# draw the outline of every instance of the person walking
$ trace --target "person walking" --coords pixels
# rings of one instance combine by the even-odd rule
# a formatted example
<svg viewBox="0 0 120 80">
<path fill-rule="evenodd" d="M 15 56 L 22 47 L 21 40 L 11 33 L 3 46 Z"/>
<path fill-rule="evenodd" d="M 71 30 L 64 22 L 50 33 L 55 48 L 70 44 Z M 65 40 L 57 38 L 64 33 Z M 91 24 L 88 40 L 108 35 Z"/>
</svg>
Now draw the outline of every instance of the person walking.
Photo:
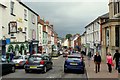
<svg viewBox="0 0 120 80">
<path fill-rule="evenodd" d="M 110 53 L 108 53 L 106 57 L 107 61 L 108 69 L 111 74 L 112 70 L 113 62 L 112 57 Z"/>
<path fill-rule="evenodd" d="M 101 57 L 97 51 L 96 54 L 94 57 L 95 69 L 96 73 L 99 72 L 100 72 L 100 67 L 101 61 Z"/>
<path fill-rule="evenodd" d="M 118 67 L 118 63 L 120 56 L 119 52 L 118 51 L 117 49 L 116 52 L 114 55 L 113 60 L 115 60 L 116 64 L 115 70 L 116 69 L 117 71 Z"/>
</svg>

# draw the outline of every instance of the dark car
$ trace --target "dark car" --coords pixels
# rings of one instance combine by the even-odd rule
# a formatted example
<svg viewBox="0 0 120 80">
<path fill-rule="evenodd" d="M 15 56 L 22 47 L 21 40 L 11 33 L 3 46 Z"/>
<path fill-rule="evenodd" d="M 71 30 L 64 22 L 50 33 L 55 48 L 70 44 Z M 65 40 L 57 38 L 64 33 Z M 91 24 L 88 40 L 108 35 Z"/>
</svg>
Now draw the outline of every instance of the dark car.
<svg viewBox="0 0 120 80">
<path fill-rule="evenodd" d="M 31 71 L 43 71 L 41 72 L 46 73 L 48 69 L 52 69 L 53 64 L 50 56 L 45 54 L 33 54 L 32 56 L 31 54 L 26 62 L 25 67 L 25 72 L 27 73 Z"/>
<path fill-rule="evenodd" d="M 83 57 L 80 55 L 68 55 L 66 58 L 64 65 L 64 71 L 65 73 L 69 71 L 70 70 L 79 71 L 80 73 L 84 73 L 85 63 L 84 65 Z"/>
<path fill-rule="evenodd" d="M 0 63 L 0 67 L 2 71 L 2 75 L 12 72 L 12 73 L 15 72 L 16 68 L 15 70 L 15 63 L 11 61 L 12 62 L 8 62 L 5 58 L 1 60 Z"/>
</svg>

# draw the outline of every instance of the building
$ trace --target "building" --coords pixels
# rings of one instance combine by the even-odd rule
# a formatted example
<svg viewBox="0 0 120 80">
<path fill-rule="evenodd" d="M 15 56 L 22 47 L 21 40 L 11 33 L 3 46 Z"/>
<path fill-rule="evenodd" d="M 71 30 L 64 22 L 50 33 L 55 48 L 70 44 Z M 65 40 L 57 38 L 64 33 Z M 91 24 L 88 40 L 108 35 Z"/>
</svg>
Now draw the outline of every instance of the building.
<svg viewBox="0 0 120 80">
<path fill-rule="evenodd" d="M 3 51 L 5 48 L 7 53 L 11 53 L 11 52 L 15 51 L 16 54 L 14 55 L 23 55 L 27 53 L 28 52 L 32 53 L 33 48 L 37 54 L 37 46 L 35 42 L 34 44 L 34 41 L 38 43 L 37 38 L 38 40 L 37 35 L 37 18 L 38 14 L 36 13 L 24 4 L 18 0 L 8 0 L 3 2 L 5 3 L 1 6 L 5 7 L 5 10 L 4 8 L 0 9 L 1 11 L 2 9 L 2 15 L 0 15 L 0 16 L 2 20 L 2 24 L 0 24 L 1 27 L 2 25 L 2 39 L 4 36 L 4 40 L 6 40 L 6 46 L 4 47 L 7 47 L 2 49 Z M 19 12 L 18 10 L 19 8 Z"/>
<path fill-rule="evenodd" d="M 76 34 L 72 36 L 71 39 L 71 46 L 72 48 L 77 50 L 80 51 L 81 43 L 81 39 L 80 34 Z"/>
<path fill-rule="evenodd" d="M 38 37 L 39 43 L 38 47 L 39 47 L 38 51 L 39 53 L 43 53 L 43 46 L 42 48 L 43 44 L 43 27 L 45 23 L 44 20 L 40 19 L 40 15 L 38 18 Z"/>
<path fill-rule="evenodd" d="M 86 31 L 86 47 L 87 47 L 86 51 L 87 55 L 90 50 L 93 54 L 93 55 L 97 52 L 99 52 L 102 56 L 101 48 L 102 34 L 102 24 L 101 23 L 108 19 L 108 15 L 110 14 L 107 13 L 105 14 L 101 16 L 100 16 L 93 21 L 85 27 Z"/>
<path fill-rule="evenodd" d="M 0 57 L 2 53 L 4 55 L 6 52 L 6 42 L 5 44 L 6 40 L 6 39 L 4 35 L 3 34 L 3 29 L 5 28 L 4 23 L 4 21 L 3 21 L 5 18 L 4 14 L 6 11 L 6 7 L 7 9 L 6 5 L 7 6 L 5 2 L 1 1 L 0 2 L 0 14 L 1 12 L 0 19 Z"/>
<path fill-rule="evenodd" d="M 102 27 L 103 25 L 102 30 L 102 53 L 106 53 L 104 55 L 104 59 L 105 57 L 108 52 L 112 53 L 112 56 L 115 52 L 115 50 L 119 50 L 120 52 L 120 36 L 119 38 L 120 34 L 120 8 L 119 4 L 120 6 L 120 1 L 119 0 L 113 1 L 110 0 L 109 3 L 109 19 L 106 21 L 102 22 Z"/>
<path fill-rule="evenodd" d="M 87 48 L 86 43 L 86 30 L 81 36 L 81 51 L 85 51 L 86 53 L 86 46 Z"/>
</svg>

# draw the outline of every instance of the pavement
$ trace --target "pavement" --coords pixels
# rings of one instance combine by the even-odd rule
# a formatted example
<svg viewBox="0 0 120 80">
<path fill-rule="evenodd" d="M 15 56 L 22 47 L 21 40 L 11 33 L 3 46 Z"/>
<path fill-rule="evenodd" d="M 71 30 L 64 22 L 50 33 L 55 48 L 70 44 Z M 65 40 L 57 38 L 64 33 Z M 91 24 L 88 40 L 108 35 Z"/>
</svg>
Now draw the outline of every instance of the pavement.
<svg viewBox="0 0 120 80">
<path fill-rule="evenodd" d="M 93 60 L 88 61 L 88 58 L 85 56 L 85 67 L 86 67 L 86 74 L 87 74 L 88 80 L 90 80 L 91 78 L 109 78 L 109 79 L 112 78 L 112 80 L 114 79 L 117 79 L 118 80 L 118 73 L 117 70 L 115 70 L 115 66 L 114 67 L 112 67 L 112 73 L 109 73 L 108 68 L 107 68 L 107 64 L 105 62 L 101 62 L 101 66 L 100 66 L 100 72 L 97 73 L 95 72 L 95 65 Z M 91 65 L 89 66 L 89 64 Z M 120 79 L 119 80 L 120 80 Z"/>
</svg>

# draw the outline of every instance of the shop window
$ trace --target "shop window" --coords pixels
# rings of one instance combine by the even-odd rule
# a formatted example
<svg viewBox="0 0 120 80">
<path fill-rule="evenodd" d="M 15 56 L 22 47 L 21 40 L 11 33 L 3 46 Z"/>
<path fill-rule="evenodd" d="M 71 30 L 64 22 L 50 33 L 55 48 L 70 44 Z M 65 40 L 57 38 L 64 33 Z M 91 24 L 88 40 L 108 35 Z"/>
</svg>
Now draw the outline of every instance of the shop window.
<svg viewBox="0 0 120 80">
<path fill-rule="evenodd" d="M 32 14 L 31 17 L 32 23 L 35 24 L 35 15 Z"/>
<path fill-rule="evenodd" d="M 115 43 L 116 47 L 119 47 L 119 37 L 120 39 L 119 35 L 120 37 L 119 32 L 120 32 L 119 29 L 120 26 L 116 26 L 115 29 L 115 40 L 116 38 Z"/>
</svg>

